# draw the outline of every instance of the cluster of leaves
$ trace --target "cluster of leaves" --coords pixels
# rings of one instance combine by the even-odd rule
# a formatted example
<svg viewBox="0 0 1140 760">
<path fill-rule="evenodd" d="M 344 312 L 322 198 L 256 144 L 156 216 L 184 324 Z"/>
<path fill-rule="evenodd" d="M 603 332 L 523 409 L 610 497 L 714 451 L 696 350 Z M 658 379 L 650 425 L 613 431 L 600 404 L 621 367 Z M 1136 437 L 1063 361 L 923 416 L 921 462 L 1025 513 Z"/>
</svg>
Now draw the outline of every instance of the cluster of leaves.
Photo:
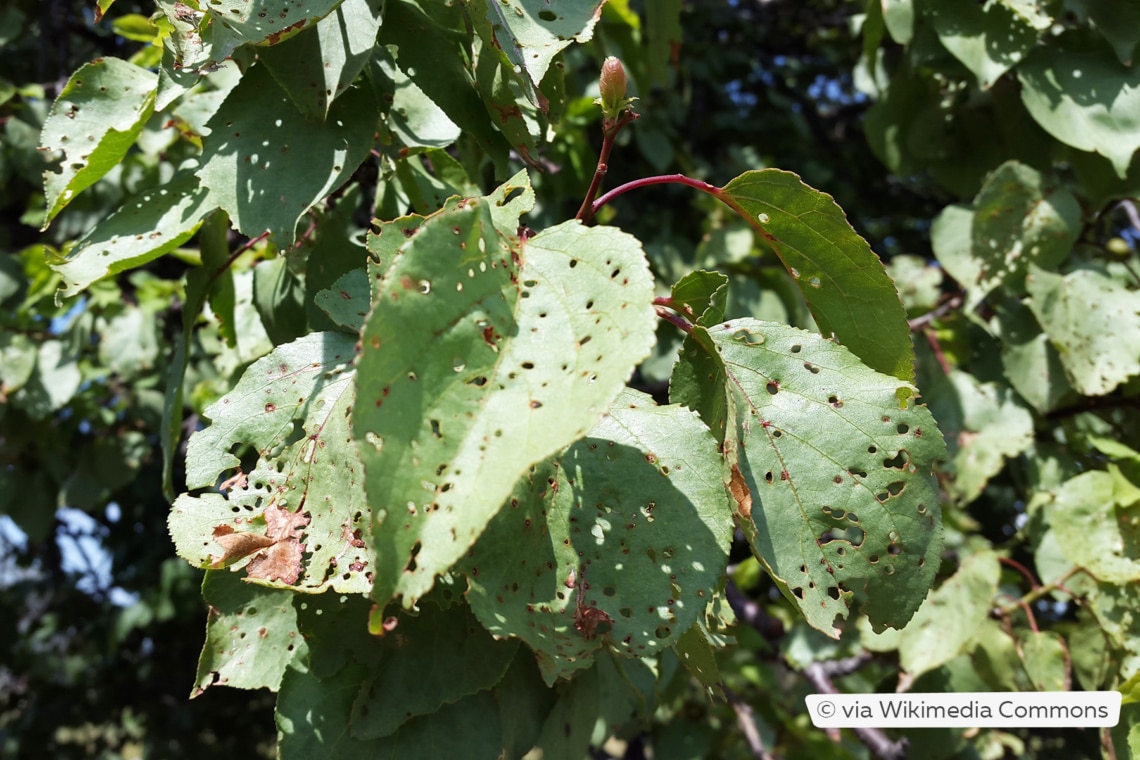
<svg viewBox="0 0 1140 760">
<path fill-rule="evenodd" d="M 46 232 L 33 244 L 12 236 L 0 276 L 0 451 L 2 508 L 38 543 L 50 534 L 55 505 L 129 511 L 130 526 L 151 521 L 161 481 L 177 554 L 204 573 L 209 619 L 193 693 L 218 685 L 275 691 L 281 756 L 364 754 L 521 756 L 533 747 L 578 758 L 591 747 L 652 744 L 655 755 L 766 752 L 846 757 L 868 751 L 806 726 L 800 696 L 811 691 L 1133 688 L 1139 668 L 1131 612 L 1138 471 L 1136 259 L 1123 198 L 1133 194 L 1134 38 L 1104 20 L 1126 3 L 995 3 L 826 2 L 717 9 L 662 2 L 579 3 L 377 0 L 157 2 L 157 11 L 102 1 L 104 35 L 137 42 L 131 55 L 103 55 L 71 74 L 48 112 L 42 89 L 7 87 L 3 165 L 14 186 L 44 187 L 3 198 Z M 726 185 L 686 179 L 685 197 L 658 188 L 594 209 L 602 227 L 568 220 L 595 170 L 597 70 L 605 53 L 625 59 L 643 117 L 617 137 L 610 182 L 677 167 Z M 900 738 L 930 756 L 1048 751 L 1014 732 L 860 733 L 870 751 L 888 755 Z M 117 641 L 175 615 L 170 587 L 185 588 L 191 567 L 148 544 L 169 583 L 118 617 Z M 888 267 L 903 297 L 830 197 L 765 164 L 778 162 L 831 189 L 891 253 L 930 239 L 936 259 L 896 254 Z M 865 124 L 872 149 L 903 181 L 886 184 L 848 134 L 870 101 Z M 120 749 L 147 732 L 127 713 L 100 740 Z M 1121 757 L 1137 717 L 1128 705 L 1114 744 Z M 52 742 L 92 749 L 78 729 Z M 859 170 L 839 177 L 820 152 Z M 137 546 L 123 543 L 122 564 L 139 563 Z"/>
</svg>

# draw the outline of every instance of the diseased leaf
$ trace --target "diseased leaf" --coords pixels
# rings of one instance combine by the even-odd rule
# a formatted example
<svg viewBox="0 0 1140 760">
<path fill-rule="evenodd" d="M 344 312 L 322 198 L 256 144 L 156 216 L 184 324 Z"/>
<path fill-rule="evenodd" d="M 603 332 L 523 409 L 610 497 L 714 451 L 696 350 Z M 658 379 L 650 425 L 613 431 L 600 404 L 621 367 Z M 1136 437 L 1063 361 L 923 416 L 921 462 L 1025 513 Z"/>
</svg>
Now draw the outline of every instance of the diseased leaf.
<svg viewBox="0 0 1140 760">
<path fill-rule="evenodd" d="M 901 667 L 911 676 L 917 676 L 934 669 L 950 661 L 964 651 L 982 623 L 987 619 L 1000 575 L 1000 567 L 995 553 L 987 551 L 972 555 L 963 561 L 957 572 L 934 591 L 914 616 L 913 621 L 900 633 L 898 647 Z"/>
<path fill-rule="evenodd" d="M 1101 582 L 1122 584 L 1140 581 L 1140 517 L 1135 509 L 1127 509 L 1117 506 L 1114 499 L 1114 484 L 1112 476 L 1107 472 L 1096 470 L 1083 473 L 1065 482 L 1055 491 L 1053 500 L 1046 508 L 1046 514 L 1066 558 Z"/>
<path fill-rule="evenodd" d="M 952 404 L 960 414 L 962 427 L 956 439 L 951 441 L 953 479 L 948 486 L 951 495 L 962 504 L 968 504 L 979 496 L 989 479 L 1001 472 L 1007 459 L 1014 458 L 1033 444 L 1033 418 L 1006 386 L 993 383 L 980 383 L 971 375 L 955 370 L 949 375 L 955 396 L 941 399 L 941 403 Z"/>
<path fill-rule="evenodd" d="M 306 28 L 314 25 L 345 0 L 306 0 L 302 2 L 283 3 L 278 0 L 210 0 L 202 9 L 208 13 L 210 23 L 203 36 L 212 42 L 211 59 L 215 61 L 225 60 L 239 45 L 267 43 L 273 46 Z"/>
<path fill-rule="evenodd" d="M 69 202 L 118 164 L 136 139 L 153 112 L 157 77 L 152 73 L 117 58 L 105 57 L 84 65 L 72 76 L 55 102 L 45 123 L 41 137 L 41 148 L 59 161 L 44 171 L 44 186 L 47 203 L 47 213 L 44 219 L 44 229 Z"/>
<path fill-rule="evenodd" d="M 1052 45 L 1040 45 L 1017 69 L 1021 87 L 1021 99 L 1028 111 L 1039 124 L 1056 139 L 1081 150 L 1098 153 L 1109 159 L 1120 177 L 1125 177 L 1133 155 L 1140 144 L 1140 67 L 1122 65 L 1107 48 L 1089 50 Z"/>
<path fill-rule="evenodd" d="M 236 576 L 227 572 L 211 571 L 206 574 L 202 589 L 203 598 L 209 606 L 205 641 L 199 661 L 194 690 L 191 696 L 196 697 L 212 686 L 221 685 L 245 689 L 267 688 L 277 691 L 286 668 L 296 655 L 305 655 L 305 642 L 298 634 L 292 593 L 244 583 Z"/>
<path fill-rule="evenodd" d="M 552 4 L 544 0 L 469 0 L 466 4 L 474 27 L 487 46 L 498 49 L 508 64 L 526 72 L 529 83 L 524 79 L 524 91 L 532 103 L 539 106 L 541 101 L 536 89 L 544 77 L 555 56 L 562 50 L 574 42 L 586 42 L 592 37 L 593 29 L 600 15 L 604 0 L 589 0 L 585 2 Z"/>
<path fill-rule="evenodd" d="M 931 24 L 943 45 L 973 73 L 982 89 L 989 89 L 997 79 L 1023 59 L 1036 44 L 1037 31 L 1024 16 L 1017 14 L 1005 3 L 995 2 L 983 4 L 963 3 L 956 0 L 926 0 L 922 7 L 924 20 Z"/>
<path fill-rule="evenodd" d="M 279 44 L 270 46 L 259 52 L 259 60 L 266 65 L 305 117 L 319 121 L 324 119 L 332 102 L 349 87 L 366 65 L 373 51 L 381 21 L 382 0 L 343 0 L 333 11 L 307 30 Z"/>
<path fill-rule="evenodd" d="M 187 486 L 191 489 L 211 488 L 223 473 L 231 474 L 221 493 L 183 494 L 174 503 L 168 524 L 179 555 L 197 567 L 213 567 L 226 548 L 216 537 L 239 532 L 259 532 L 273 543 L 246 562 L 249 577 L 314 593 L 330 589 L 340 592 L 366 593 L 370 588 L 372 567 L 369 511 L 365 501 L 360 465 L 349 430 L 353 393 L 353 337 L 340 333 L 314 333 L 281 347 L 251 365 L 231 392 L 204 410 L 212 424 L 191 437 L 187 452 Z M 256 463 L 249 473 L 242 472 L 240 454 L 247 445 L 256 456 Z"/>
<path fill-rule="evenodd" d="M 1015 294 L 1024 294 L 1024 278 L 1031 264 L 1050 270 L 1067 258 L 1081 231 L 1081 209 L 1075 197 L 1063 188 L 1047 188 L 1039 172 L 1013 161 L 1004 164 L 990 174 L 974 202 L 975 211 L 971 228 L 972 253 L 981 263 L 980 280 L 970 290 L 966 308 L 971 311 L 990 291 L 999 286 Z"/>
<path fill-rule="evenodd" d="M 831 197 L 807 186 L 794 174 L 773 168 L 743 173 L 716 194 L 739 211 L 760 233 L 791 273 L 824 337 L 832 336 L 873 369 L 908 382 L 914 380 L 914 358 L 904 308 L 882 262 L 854 230 Z"/>
<path fill-rule="evenodd" d="M 374 597 L 382 605 L 398 593 L 410 607 L 474 542 L 527 468 L 583 435 L 606 410 L 638 362 L 647 355 L 653 342 L 652 279 L 638 242 L 613 228 L 586 228 L 575 220 L 548 229 L 524 242 L 515 237 L 519 210 L 508 201 L 529 185 L 520 175 L 489 197 L 462 201 L 457 209 L 430 216 L 393 259 L 382 280 L 363 334 L 353 426 L 366 468 L 368 500 L 374 511 L 378 559 Z"/>
<path fill-rule="evenodd" d="M 538 653 L 540 666 L 548 682 L 590 664 L 589 654 L 604 643 L 625 655 L 648 656 L 661 652 L 680 638 L 703 614 L 723 575 L 732 528 L 732 514 L 721 474 L 722 465 L 713 437 L 692 411 L 676 406 L 658 407 L 645 395 L 627 389 L 585 438 L 533 469 L 515 488 L 503 509 L 495 516 L 462 565 L 470 580 L 469 603 L 485 626 L 496 635 L 518 635 Z"/>
<path fill-rule="evenodd" d="M 875 629 L 904 626 L 925 597 L 937 571 L 941 541 L 940 506 L 930 467 L 946 450 L 928 409 L 914 404 L 915 389 L 910 384 L 872 370 L 831 340 L 787 326 L 740 318 L 708 329 L 696 327 L 685 344 L 670 387 L 671 399 L 697 409 L 714 430 L 725 429 L 723 447 L 728 464 L 739 466 L 751 497 L 751 521 L 738 509 L 738 520 L 755 553 L 786 596 L 799 606 L 810 625 L 832 636 L 835 617 L 846 617 L 854 593 L 859 595 Z"/>
<path fill-rule="evenodd" d="M 320 290 L 315 297 L 315 304 L 331 318 L 336 324 L 348 329 L 354 335 L 359 333 L 371 308 L 370 293 L 370 285 L 366 272 L 361 269 L 351 271 L 343 275 L 327 290 Z"/>
<path fill-rule="evenodd" d="M 264 66 L 255 66 L 246 73 L 208 123 L 210 134 L 204 138 L 199 178 L 209 191 L 209 202 L 226 209 L 238 229 L 251 238 L 270 230 L 280 248 L 293 244 L 297 222 L 307 210 L 348 179 L 368 153 L 375 129 L 377 109 L 370 88 L 357 86 L 345 92 L 334 103 L 324 124 L 312 122 L 303 117 Z"/>
<path fill-rule="evenodd" d="M 402 616 L 393 631 L 387 633 L 382 643 L 382 659 L 362 685 L 360 694 L 352 705 L 352 732 L 355 737 L 365 739 L 393 736 L 410 718 L 434 713 L 443 706 L 495 686 L 503 678 L 515 655 L 517 642 L 495 641 L 463 604 L 444 610 L 426 603 L 418 616 Z"/>
<path fill-rule="evenodd" d="M 1127 289 L 1105 275 L 1092 270 L 1079 270 L 1063 276 L 1032 266 L 1027 281 L 1029 305 L 1045 333 L 1056 348 L 1071 385 L 1084 395 L 1097 396 L 1107 394 L 1128 379 L 1140 373 L 1140 296 L 1136 291 Z"/>
</svg>

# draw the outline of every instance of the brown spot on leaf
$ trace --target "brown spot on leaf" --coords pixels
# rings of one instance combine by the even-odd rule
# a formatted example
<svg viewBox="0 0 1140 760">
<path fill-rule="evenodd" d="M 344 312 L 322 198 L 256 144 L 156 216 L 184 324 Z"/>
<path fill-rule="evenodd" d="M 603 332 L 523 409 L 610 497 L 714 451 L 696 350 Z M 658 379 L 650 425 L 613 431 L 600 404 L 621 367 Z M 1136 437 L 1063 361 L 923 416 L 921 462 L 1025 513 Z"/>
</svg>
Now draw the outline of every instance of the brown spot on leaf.
<svg viewBox="0 0 1140 760">
<path fill-rule="evenodd" d="M 728 485 L 730 493 L 737 504 L 737 512 L 743 517 L 750 519 L 752 506 L 752 499 L 751 494 L 745 479 L 737 465 L 733 464 L 731 470 L 731 479 Z"/>
</svg>

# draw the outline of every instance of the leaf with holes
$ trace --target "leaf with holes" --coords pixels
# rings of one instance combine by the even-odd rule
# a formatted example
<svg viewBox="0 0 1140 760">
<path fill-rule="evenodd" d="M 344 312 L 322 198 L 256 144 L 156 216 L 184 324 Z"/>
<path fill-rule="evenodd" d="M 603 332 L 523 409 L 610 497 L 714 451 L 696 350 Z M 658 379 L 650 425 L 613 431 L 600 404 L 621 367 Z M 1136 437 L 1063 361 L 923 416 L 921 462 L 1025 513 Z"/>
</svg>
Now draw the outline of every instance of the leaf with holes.
<svg viewBox="0 0 1140 760">
<path fill-rule="evenodd" d="M 306 117 L 319 121 L 324 119 L 332 102 L 348 88 L 367 63 L 374 47 L 381 22 L 382 0 L 344 0 L 336 9 L 309 29 L 280 44 L 267 47 L 259 52 L 259 58 L 267 67 Z"/>
<path fill-rule="evenodd" d="M 353 395 L 353 336 L 330 332 L 314 333 L 280 347 L 251 365 L 231 392 L 204 410 L 211 426 L 191 436 L 187 452 L 187 488 L 194 490 L 213 487 L 223 473 L 228 477 L 221 490 L 179 496 L 172 508 L 168 525 L 179 555 L 197 567 L 216 567 L 237 560 L 236 568 L 246 567 L 250 576 L 266 583 L 314 593 L 330 589 L 341 592 L 367 593 L 371 586 L 372 559 L 369 511 L 365 499 L 359 459 L 349 429 Z M 260 535 L 271 542 L 251 553 L 234 558 L 229 547 L 237 533 Z M 256 464 L 243 473 L 241 454 Z"/>
<path fill-rule="evenodd" d="M 1028 166 L 1010 160 L 989 175 L 974 201 L 975 211 L 971 226 L 972 254 L 980 263 L 980 277 L 976 287 L 970 287 L 967 309 L 971 312 L 989 292 L 1000 286 L 1017 295 L 1023 295 L 1025 276 L 1031 264 L 1047 269 L 1055 267 L 1068 256 L 1081 230 L 1081 209 L 1075 197 L 1067 189 L 1045 187 L 1042 175 Z"/>
<path fill-rule="evenodd" d="M 832 621 L 847 615 L 853 593 L 864 597 L 862 606 L 876 630 L 905 625 L 928 592 L 937 570 L 941 540 L 940 505 L 930 466 L 946 449 L 929 410 L 914 403 L 915 387 L 866 367 L 842 345 L 785 325 L 740 318 L 709 329 L 695 327 L 684 346 L 671 383 L 671 399 L 699 410 L 714 431 L 725 430 L 723 447 L 729 464 L 738 467 L 751 498 L 750 517 L 738 509 L 737 518 L 755 553 L 788 598 L 798 605 L 812 627 L 836 636 Z"/>
<path fill-rule="evenodd" d="M 292 592 L 265 588 L 245 583 L 229 572 L 207 572 L 202 588 L 202 595 L 209 607 L 205 641 L 199 661 L 193 696 L 198 696 L 211 686 L 222 685 L 246 689 L 268 688 L 277 691 L 286 668 L 295 656 L 306 652 L 305 641 L 298 633 Z"/>
<path fill-rule="evenodd" d="M 964 651 L 988 616 L 994 596 L 997 592 L 1000 570 L 997 556 L 990 550 L 970 556 L 963 562 L 957 572 L 937 589 L 915 615 L 913 621 L 900 633 L 898 646 L 902 668 L 910 675 L 916 676 L 947 663 Z"/>
<path fill-rule="evenodd" d="M 1106 46 L 1093 48 L 1066 47 L 1069 37 L 1061 37 L 1049 45 L 1039 45 L 1017 69 L 1022 102 L 1037 123 L 1059 141 L 1080 150 L 1099 153 L 1110 161 L 1119 177 L 1125 178 L 1133 156 L 1140 144 L 1140 68 L 1120 64 Z"/>
<path fill-rule="evenodd" d="M 1108 583 L 1133 583 L 1140 580 L 1140 518 L 1135 509 L 1121 508 L 1114 501 L 1114 479 L 1108 472 L 1097 470 L 1083 473 L 1065 482 L 1056 490 L 1053 501 L 1046 506 L 1046 515 L 1059 541 L 1065 557 L 1100 581 Z"/>
<path fill-rule="evenodd" d="M 519 209 L 514 205 L 530 185 L 519 176 L 488 197 L 464 201 L 454 210 L 430 216 L 400 249 L 385 273 L 364 330 L 358 370 L 354 430 L 367 471 L 367 494 L 375 515 L 377 551 L 384 564 L 377 571 L 374 598 L 381 604 L 400 593 L 408 606 L 432 587 L 434 576 L 447 570 L 474 542 L 527 467 L 582 436 L 607 409 L 638 362 L 648 354 L 654 338 L 653 283 L 639 242 L 613 228 L 588 228 L 572 220 L 523 241 L 515 236 Z"/>
<path fill-rule="evenodd" d="M 62 278 L 61 298 L 77 294 L 99 279 L 142 265 L 178 247 L 190 239 L 199 228 L 202 218 L 213 209 L 206 201 L 206 192 L 192 173 L 186 172 L 178 175 L 160 187 L 142 193 L 101 221 L 76 242 L 61 262 L 51 264 Z"/>
<path fill-rule="evenodd" d="M 338 325 L 345 328 L 355 336 L 361 330 L 370 308 L 370 285 L 366 272 L 362 269 L 350 271 L 338 278 L 331 288 L 317 292 L 313 302 Z"/>
<path fill-rule="evenodd" d="M 209 17 L 203 36 L 211 42 L 211 60 L 222 61 L 231 55 L 236 48 L 242 45 L 267 43 L 273 46 L 305 29 L 315 25 L 345 0 L 306 0 L 302 2 L 283 2 L 279 0 L 210 0 L 204 9 Z"/>
<path fill-rule="evenodd" d="M 728 293 L 728 277 L 721 273 L 697 270 L 682 277 L 671 289 L 670 297 L 674 306 L 692 322 L 705 326 L 717 323 L 724 318 Z"/>
<path fill-rule="evenodd" d="M 237 229 L 252 237 L 269 229 L 282 249 L 293 243 L 298 219 L 312 206 L 346 181 L 365 158 L 372 143 L 377 107 L 370 87 L 355 87 L 345 92 L 332 104 L 325 124 L 306 120 L 263 65 L 255 65 L 241 80 L 207 123 L 211 133 L 205 137 L 199 176 L 210 192 L 210 202 L 228 211 Z"/>
<path fill-rule="evenodd" d="M 1018 63 L 1036 44 L 1037 32 L 1027 19 L 1017 14 L 1005 4 L 1000 2 L 984 4 L 962 3 L 955 0 L 927 0 L 923 8 L 925 20 L 931 24 L 943 46 L 973 73 L 982 89 L 987 90 L 1007 71 Z"/>
<path fill-rule="evenodd" d="M 871 368 L 909 382 L 914 378 L 914 359 L 905 310 L 882 262 L 854 230 L 832 197 L 804 184 L 797 175 L 773 168 L 742 174 L 715 193 L 755 227 L 791 273 L 823 335 L 833 336 Z"/>
<path fill-rule="evenodd" d="M 721 473 L 722 463 L 712 434 L 693 412 L 678 406 L 658 407 L 648 395 L 627 389 L 586 437 L 536 468 L 517 485 L 506 506 L 495 517 L 462 566 L 470 580 L 469 602 L 485 626 L 496 635 L 518 635 L 536 651 L 548 682 L 590 663 L 589 654 L 606 642 L 624 655 L 655 655 L 676 642 L 698 619 L 715 592 L 725 568 L 732 529 L 732 513 Z"/>
<path fill-rule="evenodd" d="M 1045 333 L 1058 351 L 1060 360 L 1073 387 L 1084 395 L 1099 396 L 1109 393 L 1124 381 L 1140 373 L 1140 298 L 1135 290 L 1129 290 L 1105 275 L 1091 270 L 1081 270 L 1062 276 L 1032 266 L 1027 281 L 1029 305 Z"/>
<path fill-rule="evenodd" d="M 498 49 L 508 66 L 527 73 L 520 80 L 528 97 L 534 105 L 539 105 L 541 96 L 536 91 L 556 55 L 573 42 L 587 42 L 591 37 L 603 5 L 601 1 L 557 4 L 553 5 L 545 0 L 470 0 L 467 4 L 472 23 L 486 46 Z"/>
<path fill-rule="evenodd" d="M 153 73 L 117 58 L 105 57 L 84 65 L 70 79 L 53 105 L 44 126 L 41 138 L 41 148 L 59 161 L 44 172 L 44 187 L 47 205 L 44 227 L 76 196 L 101 178 L 121 161 L 153 113 L 157 78 Z"/>
</svg>

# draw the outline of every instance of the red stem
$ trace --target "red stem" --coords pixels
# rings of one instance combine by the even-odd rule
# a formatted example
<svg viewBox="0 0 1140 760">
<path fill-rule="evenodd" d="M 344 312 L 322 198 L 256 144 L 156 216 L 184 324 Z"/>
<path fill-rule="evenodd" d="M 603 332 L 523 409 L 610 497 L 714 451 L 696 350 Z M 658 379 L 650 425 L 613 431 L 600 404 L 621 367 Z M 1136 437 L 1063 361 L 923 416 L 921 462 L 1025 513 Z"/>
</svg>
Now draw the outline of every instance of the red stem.
<svg viewBox="0 0 1140 760">
<path fill-rule="evenodd" d="M 591 218 L 603 207 L 613 199 L 631 190 L 652 185 L 667 184 L 680 184 L 692 187 L 721 199 L 721 190 L 715 186 L 700 180 L 694 179 L 682 174 L 672 174 L 641 178 L 624 184 L 612 189 L 593 202 L 589 215 Z"/>
<path fill-rule="evenodd" d="M 628 108 L 619 118 L 611 122 L 607 121 L 603 123 L 603 141 L 594 175 L 587 193 L 575 218 L 587 224 L 592 220 L 599 206 L 592 203 L 600 188 L 604 177 L 608 170 L 608 162 L 616 137 L 623 127 L 640 117 Z"/>
<path fill-rule="evenodd" d="M 691 333 L 692 329 L 692 325 L 680 316 L 671 312 L 660 306 L 655 306 L 655 311 L 658 317 L 669 322 L 687 334 Z"/>
</svg>

